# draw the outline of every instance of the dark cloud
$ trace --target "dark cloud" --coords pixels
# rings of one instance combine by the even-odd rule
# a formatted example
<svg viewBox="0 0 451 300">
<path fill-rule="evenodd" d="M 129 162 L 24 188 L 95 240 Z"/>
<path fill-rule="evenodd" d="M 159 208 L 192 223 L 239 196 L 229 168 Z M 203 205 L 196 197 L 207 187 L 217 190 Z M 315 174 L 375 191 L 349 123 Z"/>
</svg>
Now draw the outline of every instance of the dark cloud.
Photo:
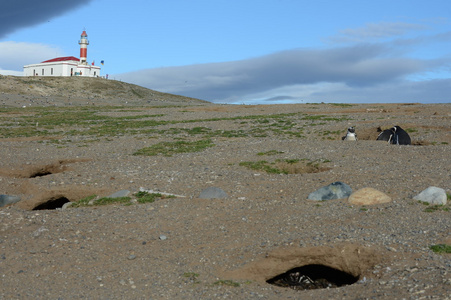
<svg viewBox="0 0 451 300">
<path fill-rule="evenodd" d="M 390 47 L 383 44 L 363 44 L 349 47 L 318 50 L 306 49 L 298 49 L 286 51 L 247 60 L 153 69 L 144 70 L 118 75 L 118 79 L 148 87 L 156 90 L 189 96 L 215 102 L 246 102 L 260 97 L 261 101 L 282 99 L 286 100 L 295 99 L 300 99 L 301 95 L 315 98 L 320 94 L 309 92 L 322 83 L 334 84 L 333 90 L 340 86 L 342 92 L 371 90 L 376 87 L 403 81 L 411 75 L 429 71 L 445 64 L 450 64 L 450 59 L 432 60 L 424 60 L 402 57 L 392 56 Z M 291 91 L 286 93 L 283 89 Z"/>
<path fill-rule="evenodd" d="M 13 32 L 19 29 L 41 23 L 46 22 L 52 18 L 58 16 L 86 4 L 94 0 L 41 0 L 37 1 L 23 0 L 2 0 L 0 3 L 0 39 Z"/>
</svg>

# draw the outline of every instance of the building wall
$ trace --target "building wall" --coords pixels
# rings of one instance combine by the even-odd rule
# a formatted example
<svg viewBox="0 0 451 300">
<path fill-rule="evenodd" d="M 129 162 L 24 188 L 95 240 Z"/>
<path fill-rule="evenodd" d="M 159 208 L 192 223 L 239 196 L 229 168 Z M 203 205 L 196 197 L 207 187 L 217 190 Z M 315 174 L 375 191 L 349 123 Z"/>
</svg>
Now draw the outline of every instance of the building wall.
<svg viewBox="0 0 451 300">
<path fill-rule="evenodd" d="M 77 72 L 81 72 L 81 76 L 96 77 L 100 76 L 100 67 L 96 66 L 88 65 L 78 65 L 77 70 Z"/>
<path fill-rule="evenodd" d="M 75 61 L 66 61 L 62 62 L 55 62 L 35 64 L 28 65 L 24 66 L 24 76 L 72 76 L 95 77 L 100 76 L 100 67 L 96 66 L 88 65 L 80 65 Z"/>
</svg>

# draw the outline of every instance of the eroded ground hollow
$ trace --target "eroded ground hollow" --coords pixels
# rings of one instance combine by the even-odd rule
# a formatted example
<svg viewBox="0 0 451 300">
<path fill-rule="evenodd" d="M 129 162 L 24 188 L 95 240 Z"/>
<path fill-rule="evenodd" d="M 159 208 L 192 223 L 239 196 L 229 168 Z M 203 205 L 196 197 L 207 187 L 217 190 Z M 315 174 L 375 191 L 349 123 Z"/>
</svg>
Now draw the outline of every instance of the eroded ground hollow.
<svg viewBox="0 0 451 300">
<path fill-rule="evenodd" d="M 61 207 L 66 203 L 70 202 L 66 197 L 62 196 L 58 197 L 56 197 L 50 198 L 38 205 L 33 208 L 32 210 L 51 210 L 59 208 L 63 208 Z"/>
<path fill-rule="evenodd" d="M 304 290 L 340 287 L 346 285 L 350 285 L 358 281 L 359 277 L 347 273 L 334 268 L 318 264 L 313 264 L 291 269 L 284 273 L 267 280 L 267 283 L 278 286 L 291 288 L 297 290 Z"/>
</svg>

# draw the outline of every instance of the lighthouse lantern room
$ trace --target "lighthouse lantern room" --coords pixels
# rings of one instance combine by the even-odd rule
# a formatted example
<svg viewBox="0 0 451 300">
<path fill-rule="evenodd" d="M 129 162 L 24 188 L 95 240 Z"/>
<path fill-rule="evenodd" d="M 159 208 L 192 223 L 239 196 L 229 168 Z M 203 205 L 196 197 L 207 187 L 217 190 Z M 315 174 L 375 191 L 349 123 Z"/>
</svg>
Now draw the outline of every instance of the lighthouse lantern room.
<svg viewBox="0 0 451 300">
<path fill-rule="evenodd" d="M 85 29 L 81 35 L 79 42 L 80 48 L 80 57 L 79 59 L 73 56 L 63 57 L 59 57 L 47 60 L 37 64 L 24 65 L 24 76 L 72 76 L 95 77 L 100 77 L 100 67 L 94 65 L 94 61 L 89 65 L 87 61 L 87 47 L 89 43 Z"/>
</svg>

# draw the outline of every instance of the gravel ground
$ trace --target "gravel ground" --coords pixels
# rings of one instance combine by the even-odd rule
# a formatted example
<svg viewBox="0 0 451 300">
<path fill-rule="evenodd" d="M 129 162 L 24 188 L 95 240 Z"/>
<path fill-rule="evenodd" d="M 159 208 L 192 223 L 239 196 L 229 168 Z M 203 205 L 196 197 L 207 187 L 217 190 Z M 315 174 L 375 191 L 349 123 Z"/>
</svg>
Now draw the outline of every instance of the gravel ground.
<svg viewBox="0 0 451 300">
<path fill-rule="evenodd" d="M 83 135 L 59 137 L 66 143 L 59 144 L 46 137 L 1 138 L 0 194 L 19 195 L 23 201 L 0 209 L 0 298 L 7 299 L 375 299 L 450 299 L 451 281 L 451 254 L 435 254 L 428 246 L 439 244 L 451 244 L 449 204 L 432 212 L 425 212 L 426 206 L 411 198 L 429 186 L 441 187 L 451 194 L 451 105 L 394 104 L 378 105 L 346 105 L 318 104 L 243 106 L 198 104 L 182 107 L 162 107 L 142 106 L 135 102 L 118 110 L 105 110 L 102 115 L 117 117 L 159 113 L 157 120 L 195 120 L 199 121 L 158 126 L 162 130 L 204 127 L 210 130 L 240 130 L 248 132 L 257 126 L 268 128 L 250 116 L 295 113 L 310 116 L 330 116 L 331 120 L 311 120 L 294 115 L 289 118 L 303 135 L 292 136 L 275 132 L 265 136 L 248 135 L 231 137 L 215 136 L 211 138 L 214 146 L 199 152 L 176 154 L 172 156 L 134 156 L 137 150 L 165 141 L 203 138 L 185 133 L 173 134 L 129 134 L 93 140 Z M 309 290 L 295 290 L 269 284 L 265 281 L 290 269 L 310 264 L 326 265 L 358 277 L 357 283 L 337 288 Z M 137 192 L 140 187 L 185 196 L 161 199 L 147 204 L 97 206 L 62 209 L 32 210 L 38 204 L 61 195 L 72 202 L 93 194 L 104 196 L 123 189 Z M 363 207 L 349 204 L 346 199 L 319 202 L 307 200 L 308 193 L 336 181 L 346 182 L 354 191 L 369 186 L 392 197 L 391 203 Z M 240 166 L 240 162 L 292 159 L 323 162 L 324 171 L 315 173 L 273 174 Z M 394 146 L 375 140 L 377 126 L 387 128 L 396 125 L 410 129 L 413 146 Z M 221 199 L 199 199 L 200 191 L 212 186 L 223 189 L 229 197 Z M 359 140 L 355 142 L 340 141 L 350 125 L 355 126 Z M 32 171 L 44 167 L 51 171 L 49 175 L 30 178 Z"/>
</svg>

